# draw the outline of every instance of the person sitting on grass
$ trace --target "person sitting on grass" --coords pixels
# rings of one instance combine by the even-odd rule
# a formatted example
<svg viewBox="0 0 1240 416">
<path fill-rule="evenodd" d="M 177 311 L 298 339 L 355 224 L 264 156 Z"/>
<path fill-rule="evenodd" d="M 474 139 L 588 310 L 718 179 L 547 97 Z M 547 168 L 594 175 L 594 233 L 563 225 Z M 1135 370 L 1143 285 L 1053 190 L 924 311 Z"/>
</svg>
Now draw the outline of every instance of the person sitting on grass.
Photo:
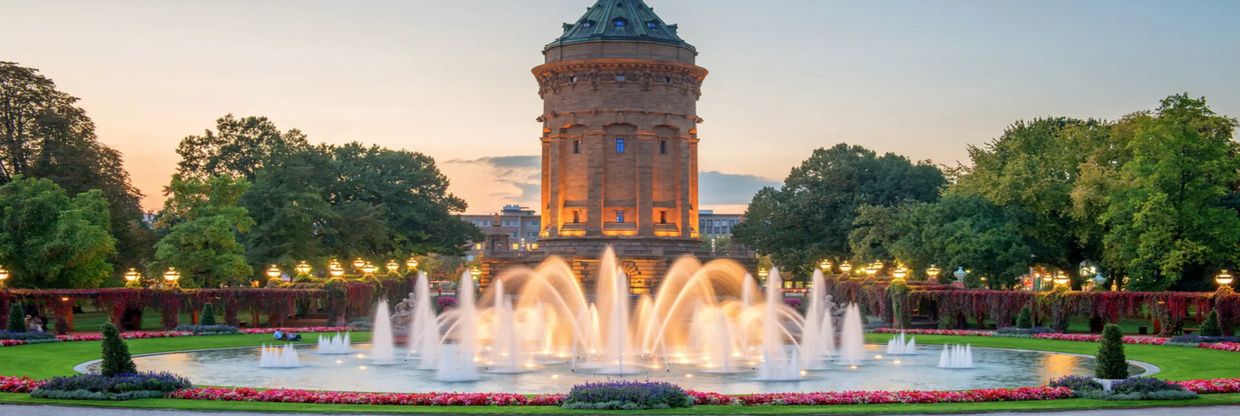
<svg viewBox="0 0 1240 416">
<path fill-rule="evenodd" d="M 290 332 L 285 334 L 285 340 L 288 341 L 294 341 L 294 342 L 303 340 L 300 334 L 294 332 Z"/>
<path fill-rule="evenodd" d="M 274 335 L 274 339 L 279 340 L 283 340 L 284 338 L 284 334 L 281 330 L 277 329 L 273 334 Z"/>
</svg>

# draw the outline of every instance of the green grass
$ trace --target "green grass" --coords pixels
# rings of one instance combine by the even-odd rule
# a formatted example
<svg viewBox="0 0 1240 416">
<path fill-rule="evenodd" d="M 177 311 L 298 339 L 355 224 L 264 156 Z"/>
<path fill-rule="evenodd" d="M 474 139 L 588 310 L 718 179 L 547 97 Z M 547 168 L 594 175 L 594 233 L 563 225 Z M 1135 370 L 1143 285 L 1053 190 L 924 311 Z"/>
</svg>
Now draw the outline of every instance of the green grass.
<svg viewBox="0 0 1240 416">
<path fill-rule="evenodd" d="M 1240 394 L 1218 394 L 1185 401 L 1110 401 L 1079 399 L 1044 401 L 976 403 L 855 405 L 825 406 L 696 406 L 688 409 L 605 412 L 619 414 L 825 414 L 962 413 L 997 411 L 1036 411 L 1180 406 L 1240 405 Z M 26 394 L 0 394 L 0 403 L 191 410 L 202 411 L 314 412 L 319 413 L 403 413 L 426 414 L 464 413 L 477 414 L 598 414 L 600 411 L 577 411 L 551 407 L 501 407 L 495 406 L 461 407 L 340 405 L 152 399 L 112 402 L 35 399 Z M 1232 377 L 1240 377 L 1240 363 L 1235 353 L 1182 347 L 1126 345 L 1128 359 L 1148 362 L 1162 368 L 1159 377 L 1172 380 Z M 72 374 L 74 365 L 98 358 L 99 342 L 72 342 L 0 348 L 0 374 L 41 378 Z M 197 349 L 257 346 L 272 339 L 269 334 L 127 340 L 131 350 L 135 354 L 153 353 Z M 1093 355 L 1097 347 L 1096 343 L 995 337 L 966 337 L 917 335 L 920 344 L 968 343 L 978 347 L 1009 348 L 1052 351 Z M 891 335 L 867 334 L 867 342 L 885 342 Z M 363 342 L 368 339 L 368 333 L 354 333 L 354 340 Z M 307 333 L 305 343 L 317 342 L 317 336 Z"/>
</svg>

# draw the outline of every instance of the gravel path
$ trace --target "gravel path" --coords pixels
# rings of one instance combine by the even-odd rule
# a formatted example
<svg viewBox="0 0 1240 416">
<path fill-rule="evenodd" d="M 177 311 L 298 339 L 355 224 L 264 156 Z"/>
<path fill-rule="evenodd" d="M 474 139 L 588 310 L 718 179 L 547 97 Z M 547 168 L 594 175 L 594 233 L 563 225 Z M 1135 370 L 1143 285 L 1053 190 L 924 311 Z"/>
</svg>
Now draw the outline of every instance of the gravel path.
<svg viewBox="0 0 1240 416">
<path fill-rule="evenodd" d="M 206 412 L 163 410 L 114 409 L 106 408 L 74 407 L 23 405 L 0 405 L 0 415 L 9 416 L 184 416 L 207 415 L 240 416 L 269 416 L 274 413 Z M 1172 416 L 1199 416 L 1203 414 L 1224 415 L 1240 415 L 1240 406 L 1216 406 L 1206 407 L 1153 408 L 1126 410 L 1102 410 L 1055 412 L 1023 412 L 985 413 L 985 415 L 1000 416 L 1028 416 L 1038 414 L 1097 416 L 1128 416 L 1145 415 Z M 336 416 L 340 414 L 320 416 Z"/>
</svg>

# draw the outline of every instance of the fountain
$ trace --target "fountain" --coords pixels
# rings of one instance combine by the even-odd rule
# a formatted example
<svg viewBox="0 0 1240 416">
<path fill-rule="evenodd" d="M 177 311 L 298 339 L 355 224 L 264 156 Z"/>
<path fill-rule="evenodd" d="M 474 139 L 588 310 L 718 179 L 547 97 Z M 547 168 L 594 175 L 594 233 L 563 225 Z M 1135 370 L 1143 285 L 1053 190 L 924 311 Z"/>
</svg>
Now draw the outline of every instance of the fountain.
<svg viewBox="0 0 1240 416">
<path fill-rule="evenodd" d="M 492 328 L 491 332 L 494 336 L 489 350 L 490 354 L 487 371 L 498 373 L 518 373 L 528 371 L 532 365 L 525 362 L 525 354 L 521 344 L 516 321 L 512 305 L 504 291 L 503 280 L 495 280 L 493 288 L 493 294 L 494 302 Z"/>
<path fill-rule="evenodd" d="M 292 344 L 287 344 L 283 347 L 279 347 L 274 345 L 270 346 L 263 344 L 260 351 L 260 368 L 293 368 L 300 367 L 300 361 L 298 353 Z"/>
<path fill-rule="evenodd" d="M 822 369 L 824 363 L 834 351 L 834 326 L 830 303 L 826 291 L 823 273 L 819 270 L 815 270 L 812 276 L 809 298 L 801 344 L 801 367 L 809 369 Z"/>
<path fill-rule="evenodd" d="M 938 366 L 939 368 L 958 369 L 963 369 L 974 368 L 971 345 L 945 345 L 940 355 Z"/>
<path fill-rule="evenodd" d="M 906 337 L 903 331 L 899 335 L 889 340 L 886 349 L 886 354 L 891 355 L 912 355 L 917 353 L 917 347 L 915 338 L 910 337 L 906 342 Z"/>
<path fill-rule="evenodd" d="M 434 369 L 437 362 L 437 356 L 439 351 L 440 339 L 439 323 L 431 303 L 428 275 L 419 271 L 413 295 L 414 302 L 409 333 L 409 356 L 419 358 L 419 369 Z"/>
<path fill-rule="evenodd" d="M 850 365 L 859 365 L 865 356 L 862 316 L 858 305 L 854 303 L 849 305 L 846 309 L 841 340 L 837 362 L 841 364 Z"/>
<path fill-rule="evenodd" d="M 758 369 L 758 379 L 768 381 L 783 381 L 800 379 L 801 375 L 799 366 L 800 362 L 797 349 L 788 347 L 785 341 L 790 335 L 784 326 L 780 323 L 781 317 L 778 306 L 784 306 L 782 290 L 782 282 L 777 268 L 771 268 L 766 284 L 766 295 L 763 311 L 762 361 Z"/>
<path fill-rule="evenodd" d="M 371 359 L 374 364 L 379 365 L 390 365 L 395 364 L 395 346 L 390 314 L 387 300 L 381 300 L 376 307 L 374 322 L 372 328 L 372 342 Z"/>
<path fill-rule="evenodd" d="M 342 334 L 338 332 L 333 336 L 328 336 L 321 334 L 318 338 L 317 348 L 316 353 L 324 355 L 342 355 L 352 353 L 350 334 L 348 333 Z"/>
<path fill-rule="evenodd" d="M 479 379 L 475 353 L 477 345 L 477 316 L 473 279 L 469 271 L 464 271 L 458 285 L 458 303 L 455 309 L 444 314 L 453 321 L 447 332 L 445 340 L 439 347 L 439 364 L 436 368 L 435 380 L 450 382 L 474 381 Z"/>
</svg>

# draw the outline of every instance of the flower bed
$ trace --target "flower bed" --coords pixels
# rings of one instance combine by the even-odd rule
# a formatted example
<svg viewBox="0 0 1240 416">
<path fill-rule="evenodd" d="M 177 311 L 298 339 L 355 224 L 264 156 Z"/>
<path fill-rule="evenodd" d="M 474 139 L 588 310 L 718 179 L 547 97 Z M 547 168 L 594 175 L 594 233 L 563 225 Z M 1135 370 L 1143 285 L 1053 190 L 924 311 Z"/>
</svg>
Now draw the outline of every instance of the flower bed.
<svg viewBox="0 0 1240 416">
<path fill-rule="evenodd" d="M 1240 352 L 1240 343 L 1232 342 L 1223 342 L 1219 343 L 1202 343 L 1198 345 L 1198 347 L 1208 349 L 1224 351 L 1235 352 Z"/>
<path fill-rule="evenodd" d="M 896 334 L 901 333 L 912 335 L 937 335 L 960 336 L 995 336 L 995 332 L 987 330 L 964 330 L 942 329 L 907 329 L 901 330 L 890 328 L 878 328 L 873 330 L 874 333 Z"/>
<path fill-rule="evenodd" d="M 44 384 L 44 382 L 35 380 L 25 377 L 0 376 L 0 392 L 9 393 L 29 393 L 36 389 Z"/>
<path fill-rule="evenodd" d="M 170 397 L 174 398 L 196 400 L 241 401 L 299 403 L 330 404 L 405 405 L 440 406 L 513 406 L 520 405 L 557 406 L 562 404 L 564 395 L 558 394 L 528 396 L 520 394 L 505 393 L 381 393 L 316 391 L 289 389 L 257 390 L 250 388 L 195 388 L 174 392 Z"/>
<path fill-rule="evenodd" d="M 282 332 L 313 333 L 342 332 L 350 331 L 352 328 L 348 326 L 317 326 L 315 327 L 291 327 L 269 328 L 252 328 L 242 329 L 240 333 L 247 334 L 271 334 L 278 330 Z"/>
<path fill-rule="evenodd" d="M 61 335 L 54 339 L 26 340 L 0 340 L 0 347 L 7 347 L 40 343 L 49 342 L 101 341 L 102 337 L 100 333 L 85 333 L 81 334 Z M 143 339 L 222 335 L 218 333 L 205 333 L 197 334 L 187 331 L 132 331 L 122 333 L 121 338 L 126 339 Z M 278 330 L 285 332 L 312 333 L 345 332 L 352 329 L 346 326 L 334 327 L 274 328 L 258 328 L 241 330 L 242 334 L 270 334 Z"/>
<path fill-rule="evenodd" d="M 1032 387 L 966 390 L 960 391 L 855 391 L 833 392 L 753 394 L 747 395 L 723 395 L 715 393 L 689 392 L 697 404 L 782 405 L 833 405 L 915 403 L 921 404 L 1045 400 L 1072 398 L 1072 391 L 1067 387 Z"/>
<path fill-rule="evenodd" d="M 1035 334 L 1031 338 L 1041 339 L 1086 342 L 1099 342 L 1103 336 L 1096 334 L 1072 334 L 1052 333 Z M 1167 342 L 1167 338 L 1154 337 L 1124 336 L 1122 341 L 1126 344 L 1153 345 L 1162 345 Z"/>
<path fill-rule="evenodd" d="M 1201 394 L 1228 393 L 1240 393 L 1240 378 L 1231 378 L 1227 379 L 1191 380 L 1174 382 L 1188 390 Z"/>
<path fill-rule="evenodd" d="M 181 331 L 132 331 L 120 333 L 123 339 L 137 339 L 166 338 L 190 336 L 195 335 L 191 332 Z M 77 334 L 57 336 L 57 340 L 63 342 L 94 341 L 101 341 L 103 336 L 99 333 L 88 333 L 86 334 Z"/>
</svg>

